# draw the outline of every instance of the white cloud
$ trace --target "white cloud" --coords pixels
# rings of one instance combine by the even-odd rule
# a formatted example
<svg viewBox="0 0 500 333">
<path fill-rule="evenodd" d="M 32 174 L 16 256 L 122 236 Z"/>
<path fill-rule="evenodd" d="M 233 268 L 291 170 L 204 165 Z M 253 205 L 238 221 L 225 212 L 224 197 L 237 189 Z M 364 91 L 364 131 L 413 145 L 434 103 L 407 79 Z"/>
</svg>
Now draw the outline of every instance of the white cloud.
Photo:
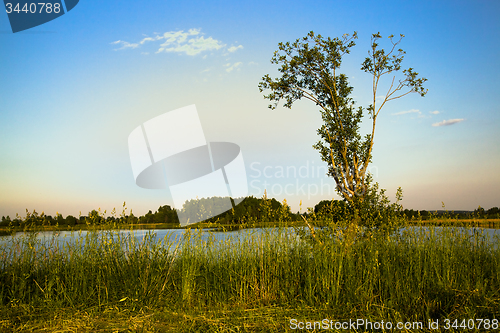
<svg viewBox="0 0 500 333">
<path fill-rule="evenodd" d="M 464 121 L 464 119 L 450 119 L 448 120 L 444 120 L 441 122 L 435 123 L 431 125 L 434 127 L 446 126 L 451 125 Z"/>
<path fill-rule="evenodd" d="M 431 111 L 428 113 L 436 115 L 440 113 L 440 111 Z"/>
<path fill-rule="evenodd" d="M 139 44 L 141 44 L 141 45 L 147 42 L 149 42 L 159 40 L 163 38 L 160 36 L 156 36 L 154 37 L 147 37 L 140 41 Z"/>
<path fill-rule="evenodd" d="M 239 49 L 243 49 L 243 46 L 241 45 L 237 46 L 232 46 L 227 50 L 231 53 L 232 53 L 238 50 Z"/>
<path fill-rule="evenodd" d="M 164 43 L 159 46 L 164 47 L 171 45 L 178 45 L 183 44 L 187 40 L 188 36 L 195 36 L 200 34 L 200 30 L 198 29 L 191 29 L 187 32 L 182 31 L 184 30 L 172 32 L 166 32 L 162 35 L 157 36 L 157 39 L 160 40 L 165 39 Z M 159 52 L 162 49 L 160 48 Z"/>
<path fill-rule="evenodd" d="M 242 63 L 242 62 L 237 62 L 233 64 L 228 63 L 225 65 L 223 66 L 228 67 L 225 71 L 229 73 L 243 64 Z"/>
<path fill-rule="evenodd" d="M 421 114 L 420 110 L 416 109 L 410 109 L 412 110 L 397 112 L 398 113 L 394 113 L 391 115 L 395 115 L 397 116 L 405 114 L 414 113 L 418 113 L 419 115 Z"/>
<path fill-rule="evenodd" d="M 186 32 L 183 30 L 166 32 L 162 34 L 155 33 L 157 36 L 143 38 L 139 43 L 131 43 L 119 40 L 110 44 L 120 44 L 122 47 L 116 50 L 119 50 L 129 48 L 133 49 L 145 44 L 160 41 L 164 41 L 160 45 L 156 53 L 167 52 L 173 52 L 184 53 L 188 55 L 196 55 L 205 51 L 218 50 L 227 45 L 211 37 L 205 38 L 202 34 L 200 29 L 191 29 Z"/>
<path fill-rule="evenodd" d="M 110 43 L 113 45 L 114 45 L 118 44 L 122 46 L 121 47 L 114 50 L 119 50 L 128 48 L 132 48 L 133 49 L 138 47 L 140 45 L 136 43 L 131 43 L 119 40 L 114 42 Z"/>
<path fill-rule="evenodd" d="M 189 55 L 195 55 L 208 50 L 217 50 L 225 46 L 219 41 L 211 37 L 205 38 L 202 36 L 194 38 L 189 39 L 186 44 L 187 35 L 177 35 L 178 39 L 174 41 L 172 37 L 162 44 L 156 53 L 165 52 L 183 52 Z"/>
<path fill-rule="evenodd" d="M 225 45 L 221 43 L 221 42 L 210 37 L 206 39 L 202 36 L 201 37 L 194 39 L 189 40 L 189 41 L 193 54 L 196 54 L 203 51 L 210 50 L 217 50 L 225 46 Z"/>
</svg>

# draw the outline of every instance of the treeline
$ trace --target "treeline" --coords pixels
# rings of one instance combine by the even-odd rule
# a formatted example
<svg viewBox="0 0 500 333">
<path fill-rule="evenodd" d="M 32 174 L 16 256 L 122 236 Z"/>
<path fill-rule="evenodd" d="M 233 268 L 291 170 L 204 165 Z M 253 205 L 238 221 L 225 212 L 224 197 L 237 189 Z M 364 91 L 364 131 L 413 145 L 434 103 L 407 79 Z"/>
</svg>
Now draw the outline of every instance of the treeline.
<svg viewBox="0 0 500 333">
<path fill-rule="evenodd" d="M 404 212 L 405 216 L 410 220 L 429 220 L 433 218 L 440 218 L 463 219 L 500 219 L 500 209 L 497 207 L 493 207 L 487 210 L 486 210 L 480 206 L 473 211 L 458 211 L 436 210 L 437 211 L 416 210 L 410 209 L 412 210 L 405 209 Z"/>
<path fill-rule="evenodd" d="M 228 224 L 235 224 L 254 223 L 258 221 L 267 221 L 286 222 L 300 219 L 300 215 L 292 213 L 286 201 L 280 202 L 273 198 L 269 200 L 265 195 L 262 199 L 251 196 L 249 197 L 236 199 L 219 197 L 205 198 L 187 201 L 183 206 L 182 211 L 190 220 L 200 220 L 211 223 Z M 179 224 L 176 212 L 177 211 L 166 205 L 161 207 L 154 213 L 151 211 L 138 219 L 138 223 L 150 224 L 163 223 L 174 223 Z M 232 207 L 220 214 L 214 216 L 214 212 L 225 210 L 228 206 L 229 201 Z"/>
<path fill-rule="evenodd" d="M 342 200 L 324 200 L 315 205 L 314 209 L 310 209 L 303 213 L 297 212 L 293 214 L 286 201 L 280 202 L 273 198 L 269 199 L 266 194 L 261 198 L 249 197 L 236 199 L 215 197 L 192 200 L 185 203 L 182 210 L 186 215 L 212 223 L 227 224 L 239 224 L 261 222 L 279 222 L 302 221 L 301 215 L 312 220 L 329 220 L 338 221 L 349 215 L 349 206 Z M 93 225 L 166 224 L 174 227 L 180 225 L 176 210 L 167 205 L 161 206 L 154 213 L 150 210 L 145 215 L 137 217 L 132 212 L 128 213 L 124 203 L 122 212 L 118 217 L 114 208 L 108 217 L 105 211 L 93 210 L 85 216 L 75 217 L 71 215 L 64 217 L 58 213 L 55 217 L 34 211 L 31 213 L 27 210 L 24 218 L 16 214 L 16 218 L 12 219 L 8 216 L 3 216 L 0 223 L 0 227 L 66 226 Z M 483 219 L 500 219 L 500 210 L 497 206 L 486 210 L 479 206 L 475 211 L 447 211 L 443 210 L 433 211 L 406 209 L 401 213 L 409 220 L 429 220 L 435 218 L 470 219 L 476 218 Z M 212 211 L 221 211 L 221 205 L 227 205 L 227 199 L 231 200 L 232 208 L 216 216 L 212 216 Z"/>
<path fill-rule="evenodd" d="M 402 210 L 402 214 L 409 220 L 430 220 L 434 218 L 466 219 L 500 219 L 500 210 L 497 206 L 486 210 L 480 206 L 473 211 L 457 211 L 437 210 L 433 211 L 406 209 Z M 349 213 L 349 208 L 346 202 L 339 200 L 324 200 L 316 204 L 313 211 L 305 214 L 320 220 L 323 219 L 327 219 L 340 220 L 341 218 Z"/>
<path fill-rule="evenodd" d="M 187 201 L 183 207 L 182 212 L 190 216 L 202 214 L 203 220 L 213 223 L 228 224 L 240 224 L 261 221 L 286 222 L 300 219 L 300 213 L 293 214 L 286 201 L 280 202 L 273 198 L 269 200 L 266 195 L 262 198 L 249 197 L 236 199 L 216 197 Z M 114 208 L 110 216 L 106 216 L 106 211 L 93 210 L 85 216 L 75 217 L 71 215 L 64 217 L 57 213 L 55 217 L 34 211 L 31 213 L 26 209 L 26 216 L 22 217 L 16 214 L 16 218 L 12 219 L 8 216 L 3 216 L 0 223 L 0 227 L 18 227 L 55 226 L 104 225 L 156 224 L 169 224 L 173 227 L 180 225 L 176 210 L 167 205 L 161 206 L 154 213 L 150 210 L 144 216 L 136 216 L 131 212 L 127 214 L 124 202 L 124 209 L 121 215 L 117 217 Z M 227 199 L 231 202 L 232 208 L 216 216 L 212 216 L 211 211 L 220 211 L 220 206 L 224 201 L 227 205 Z M 235 206 L 235 201 L 240 203 Z"/>
<path fill-rule="evenodd" d="M 432 211 L 422 210 L 404 209 L 402 212 L 404 216 L 407 220 L 413 221 L 422 220 L 422 221 L 429 220 L 436 218 L 463 219 L 500 219 L 500 210 L 497 206 L 486 210 L 480 206 L 473 211 L 456 211 L 438 210 Z M 347 205 L 344 201 L 338 200 L 323 200 L 314 207 L 314 212 L 317 218 L 322 219 L 329 219 L 338 220 L 347 214 L 349 210 Z"/>
<path fill-rule="evenodd" d="M 131 211 L 130 214 L 125 214 L 126 210 L 119 216 L 117 218 L 114 208 L 110 216 L 106 216 L 106 211 L 102 212 L 100 210 L 93 210 L 86 215 L 77 217 L 70 215 L 65 217 L 61 214 L 57 213 L 55 217 L 50 215 L 46 215 L 44 212 L 40 213 L 33 211 L 32 213 L 26 210 L 26 216 L 22 217 L 16 214 L 16 218 L 12 219 L 8 216 L 2 216 L 0 227 L 24 227 L 47 226 L 75 226 L 82 225 L 131 224 L 138 223 L 139 219 Z"/>
<path fill-rule="evenodd" d="M 233 199 L 231 198 L 214 198 L 194 200 L 185 203 L 183 207 L 183 212 L 190 216 L 199 220 L 204 220 L 211 223 L 232 224 L 239 224 L 261 222 L 283 222 L 294 221 L 300 219 L 300 213 L 293 214 L 287 203 L 286 199 L 280 202 L 273 198 L 270 199 L 265 195 L 261 198 L 250 197 Z M 219 215 L 213 216 L 213 211 L 221 211 L 220 207 L 227 204 L 227 199 L 231 201 L 232 208 Z"/>
</svg>

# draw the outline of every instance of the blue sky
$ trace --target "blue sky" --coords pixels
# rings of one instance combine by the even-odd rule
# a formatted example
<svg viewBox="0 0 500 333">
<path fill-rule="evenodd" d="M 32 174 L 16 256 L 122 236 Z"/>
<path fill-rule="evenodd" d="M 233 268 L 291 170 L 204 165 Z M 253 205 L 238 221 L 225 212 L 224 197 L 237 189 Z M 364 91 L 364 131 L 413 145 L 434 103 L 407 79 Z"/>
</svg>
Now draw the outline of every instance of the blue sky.
<svg viewBox="0 0 500 333">
<path fill-rule="evenodd" d="M 354 96 L 359 105 L 368 106 L 372 80 L 359 68 L 369 48 L 371 33 L 380 32 L 383 36 L 405 34 L 401 46 L 407 53 L 402 67 L 411 67 L 428 79 L 425 99 L 413 94 L 384 106 L 378 120 L 371 170 L 375 179 L 392 197 L 399 185 L 404 189 L 404 208 L 441 210 L 441 201 L 451 210 L 500 207 L 500 154 L 499 113 L 500 2 L 482 1 L 349 1 L 243 1 L 192 1 L 104 2 L 82 1 L 70 12 L 53 21 L 26 31 L 12 34 L 6 13 L 0 17 L 0 215 L 25 214 L 25 209 L 52 214 L 86 215 L 92 209 L 119 209 L 125 200 L 137 215 L 173 202 L 169 190 L 147 190 L 135 186 L 126 141 L 132 130 L 151 118 L 187 105 L 196 104 L 207 140 L 235 142 L 241 147 L 246 166 L 250 195 L 261 197 L 265 188 L 269 195 L 281 200 L 285 198 L 296 212 L 302 199 L 304 209 L 324 199 L 338 198 L 333 190 L 334 181 L 326 177 L 319 154 L 311 147 L 318 139 L 315 130 L 322 125 L 317 107 L 306 101 L 297 102 L 291 110 L 280 107 L 270 111 L 257 87 L 263 74 L 277 75 L 277 68 L 269 62 L 279 42 L 293 41 L 312 30 L 325 36 L 337 37 L 357 30 L 359 38 L 351 54 L 344 59 L 343 70 L 354 87 Z"/>
</svg>

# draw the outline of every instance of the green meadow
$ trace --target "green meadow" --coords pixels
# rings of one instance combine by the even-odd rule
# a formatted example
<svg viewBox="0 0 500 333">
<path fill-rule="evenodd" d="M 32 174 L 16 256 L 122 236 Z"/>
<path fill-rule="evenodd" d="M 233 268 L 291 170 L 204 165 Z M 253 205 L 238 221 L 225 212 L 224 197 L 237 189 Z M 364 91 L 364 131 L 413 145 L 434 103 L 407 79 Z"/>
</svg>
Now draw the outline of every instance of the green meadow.
<svg viewBox="0 0 500 333">
<path fill-rule="evenodd" d="M 43 238 L 36 232 L 27 232 L 13 236 L 9 244 L 2 243 L 0 250 L 0 332 L 242 332 L 325 331 L 321 320 L 327 320 L 335 332 L 335 324 L 360 319 L 372 322 L 413 323 L 411 328 L 397 331 L 438 331 L 428 329 L 428 322 L 439 320 L 441 331 L 463 331 L 464 323 L 469 326 L 465 331 L 497 330 L 500 310 L 500 239 L 477 228 L 429 227 L 412 226 L 395 233 L 365 233 L 338 225 L 333 228 L 316 228 L 315 237 L 304 227 L 280 227 L 247 229 L 243 232 L 231 232 L 222 238 L 213 233 L 199 229 L 186 229 L 182 239 L 170 237 L 158 238 L 150 231 L 140 240 L 129 234 L 110 229 L 89 229 L 86 233 L 76 232 L 64 238 Z M 358 326 L 348 330 L 360 332 L 370 331 L 370 327 Z M 450 327 L 446 330 L 444 326 L 447 319 Z"/>
</svg>

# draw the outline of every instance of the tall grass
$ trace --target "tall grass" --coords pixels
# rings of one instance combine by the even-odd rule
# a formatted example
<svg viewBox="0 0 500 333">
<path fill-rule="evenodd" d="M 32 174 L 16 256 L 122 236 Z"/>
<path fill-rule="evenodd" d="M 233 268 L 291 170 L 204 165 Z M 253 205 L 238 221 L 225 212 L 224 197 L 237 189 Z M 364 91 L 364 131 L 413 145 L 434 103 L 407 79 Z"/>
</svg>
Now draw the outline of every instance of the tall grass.
<svg viewBox="0 0 500 333">
<path fill-rule="evenodd" d="M 22 308 L 33 312 L 63 308 L 97 312 L 112 307 L 132 309 L 157 308 L 177 309 L 194 308 L 240 307 L 248 309 L 265 306 L 325 309 L 330 315 L 340 319 L 361 317 L 370 319 L 401 320 L 440 318 L 498 318 L 500 314 L 500 250 L 498 237 L 491 239 L 481 232 L 454 228 L 418 228 L 414 227 L 394 236 L 370 237 L 351 243 L 339 240 L 326 242 L 318 247 L 302 240 L 290 229 L 274 229 L 218 240 L 213 234 L 208 236 L 196 230 L 187 230 L 181 242 L 168 237 L 158 240 L 153 233 L 147 234 L 140 243 L 134 236 L 112 231 L 93 231 L 80 236 L 76 234 L 62 242 L 55 238 L 45 239 L 34 233 L 13 237 L 12 242 L 0 247 L 0 305 L 7 316 Z"/>
</svg>

